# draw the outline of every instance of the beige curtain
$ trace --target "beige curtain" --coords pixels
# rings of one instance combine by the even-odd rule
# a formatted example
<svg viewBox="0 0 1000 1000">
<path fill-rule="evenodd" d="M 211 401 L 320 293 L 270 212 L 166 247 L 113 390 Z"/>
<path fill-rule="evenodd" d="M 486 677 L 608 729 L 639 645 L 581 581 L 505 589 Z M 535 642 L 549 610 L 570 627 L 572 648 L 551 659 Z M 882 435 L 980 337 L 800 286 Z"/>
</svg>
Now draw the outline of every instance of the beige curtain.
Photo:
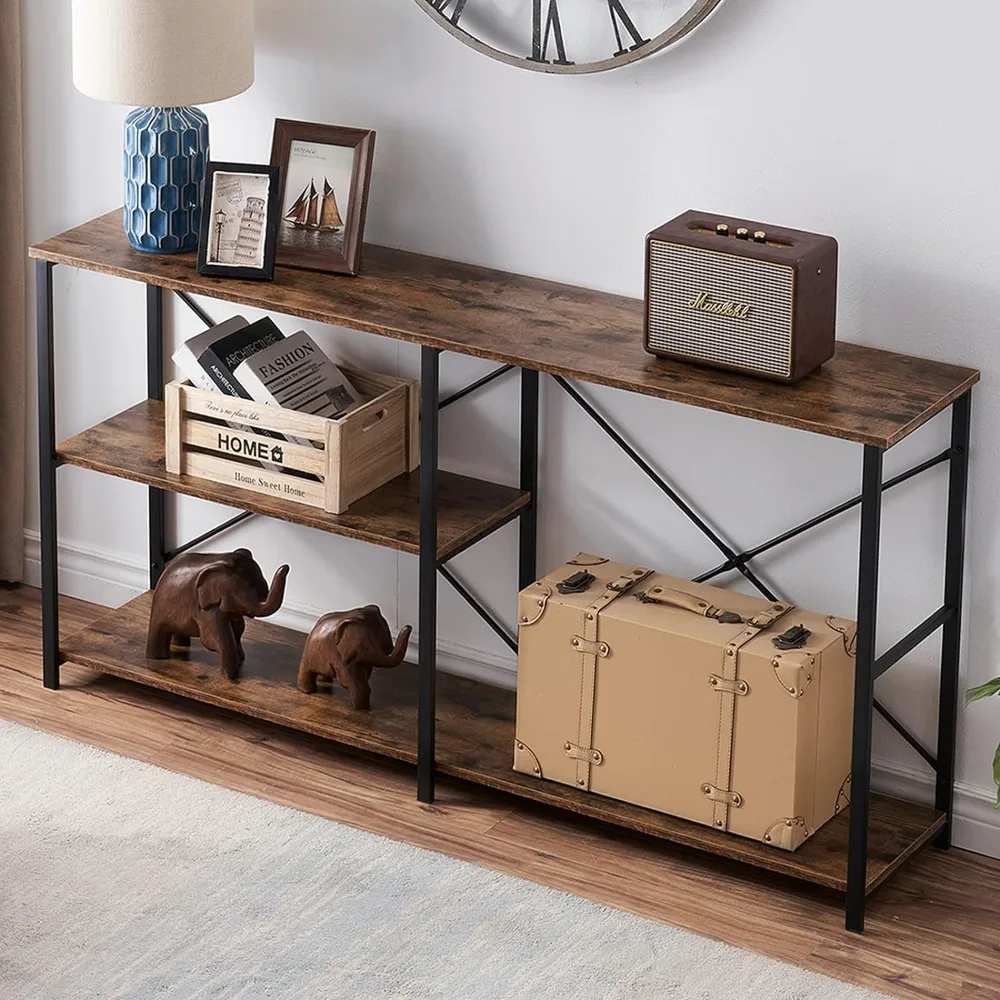
<svg viewBox="0 0 1000 1000">
<path fill-rule="evenodd" d="M 25 287 L 26 255 L 24 238 L 20 26 L 20 0 L 0 0 L 0 581 L 20 581 L 23 573 L 23 529 L 25 474 Z"/>
</svg>

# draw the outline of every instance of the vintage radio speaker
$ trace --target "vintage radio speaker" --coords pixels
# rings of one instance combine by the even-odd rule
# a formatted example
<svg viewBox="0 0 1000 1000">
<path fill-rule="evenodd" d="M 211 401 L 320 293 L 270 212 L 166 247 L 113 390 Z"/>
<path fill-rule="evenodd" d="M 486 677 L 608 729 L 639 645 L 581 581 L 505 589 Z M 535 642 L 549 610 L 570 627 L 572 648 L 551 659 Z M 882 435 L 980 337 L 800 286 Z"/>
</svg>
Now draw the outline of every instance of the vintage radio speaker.
<svg viewBox="0 0 1000 1000">
<path fill-rule="evenodd" d="M 656 355 L 712 365 L 791 383 L 816 369 L 834 355 L 837 284 L 838 245 L 834 238 L 690 211 L 650 233 L 647 238 L 646 275 L 645 349 Z"/>
</svg>

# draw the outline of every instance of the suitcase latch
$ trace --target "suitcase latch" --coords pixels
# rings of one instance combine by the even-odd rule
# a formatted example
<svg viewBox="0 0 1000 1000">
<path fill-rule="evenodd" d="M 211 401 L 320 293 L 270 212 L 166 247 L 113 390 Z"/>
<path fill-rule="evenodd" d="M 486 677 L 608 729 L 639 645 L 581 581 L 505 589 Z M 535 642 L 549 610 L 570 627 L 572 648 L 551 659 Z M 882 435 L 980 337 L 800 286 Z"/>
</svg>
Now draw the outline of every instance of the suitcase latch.
<svg viewBox="0 0 1000 1000">
<path fill-rule="evenodd" d="M 800 624 L 789 629 L 780 635 L 772 639 L 772 642 L 775 647 L 782 650 L 792 650 L 802 648 L 805 644 L 811 634 L 810 630 Z"/>
<path fill-rule="evenodd" d="M 596 579 L 594 575 L 584 570 L 580 570 L 565 579 L 557 585 L 558 592 L 565 595 L 572 594 L 577 594 L 585 592 Z"/>
<path fill-rule="evenodd" d="M 564 745 L 564 751 L 567 757 L 578 760 L 586 761 L 591 764 L 596 765 L 602 765 L 604 758 L 603 753 L 595 748 L 584 748 L 567 741 Z"/>
<path fill-rule="evenodd" d="M 742 796 L 737 792 L 720 789 L 708 783 L 706 783 L 701 786 L 702 793 L 711 801 L 724 803 L 729 806 L 736 808 L 740 808 L 743 803 Z"/>
</svg>

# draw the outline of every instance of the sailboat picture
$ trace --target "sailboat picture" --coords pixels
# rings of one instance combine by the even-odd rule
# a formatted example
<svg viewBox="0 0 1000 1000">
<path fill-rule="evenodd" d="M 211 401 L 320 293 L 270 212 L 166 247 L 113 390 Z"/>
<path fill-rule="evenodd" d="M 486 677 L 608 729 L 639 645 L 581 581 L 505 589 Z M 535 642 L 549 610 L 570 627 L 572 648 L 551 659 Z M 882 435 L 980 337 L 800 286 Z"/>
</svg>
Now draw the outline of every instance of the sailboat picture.
<svg viewBox="0 0 1000 1000">
<path fill-rule="evenodd" d="M 284 217 L 285 221 L 297 228 L 301 228 L 337 232 L 344 224 L 339 211 L 334 190 L 325 176 L 321 196 L 317 190 L 315 179 L 311 178 L 309 184 L 303 188 Z"/>
<path fill-rule="evenodd" d="M 280 222 L 278 233 L 278 263 L 335 273 L 357 274 L 362 243 L 375 133 L 365 130 L 277 119 L 272 147 L 272 161 L 281 171 Z"/>
</svg>

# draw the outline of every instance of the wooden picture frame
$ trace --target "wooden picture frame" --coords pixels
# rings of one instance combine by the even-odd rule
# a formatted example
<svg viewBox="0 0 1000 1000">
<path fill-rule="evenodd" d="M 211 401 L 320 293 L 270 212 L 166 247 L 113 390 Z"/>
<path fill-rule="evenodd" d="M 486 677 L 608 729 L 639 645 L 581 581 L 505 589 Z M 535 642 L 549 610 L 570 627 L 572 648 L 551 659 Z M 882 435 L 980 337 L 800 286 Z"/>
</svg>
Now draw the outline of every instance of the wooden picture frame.
<svg viewBox="0 0 1000 1000">
<path fill-rule="evenodd" d="M 355 276 L 359 273 L 376 132 L 363 129 L 275 119 L 270 164 L 280 169 L 281 179 L 278 200 L 280 207 L 277 240 L 277 260 L 282 265 Z M 346 208 L 341 216 L 345 186 L 347 190 Z"/>
<path fill-rule="evenodd" d="M 280 204 L 279 191 L 279 168 L 266 165 L 210 161 L 206 166 L 197 267 L 198 273 L 204 276 L 264 280 L 273 280 Z"/>
</svg>

